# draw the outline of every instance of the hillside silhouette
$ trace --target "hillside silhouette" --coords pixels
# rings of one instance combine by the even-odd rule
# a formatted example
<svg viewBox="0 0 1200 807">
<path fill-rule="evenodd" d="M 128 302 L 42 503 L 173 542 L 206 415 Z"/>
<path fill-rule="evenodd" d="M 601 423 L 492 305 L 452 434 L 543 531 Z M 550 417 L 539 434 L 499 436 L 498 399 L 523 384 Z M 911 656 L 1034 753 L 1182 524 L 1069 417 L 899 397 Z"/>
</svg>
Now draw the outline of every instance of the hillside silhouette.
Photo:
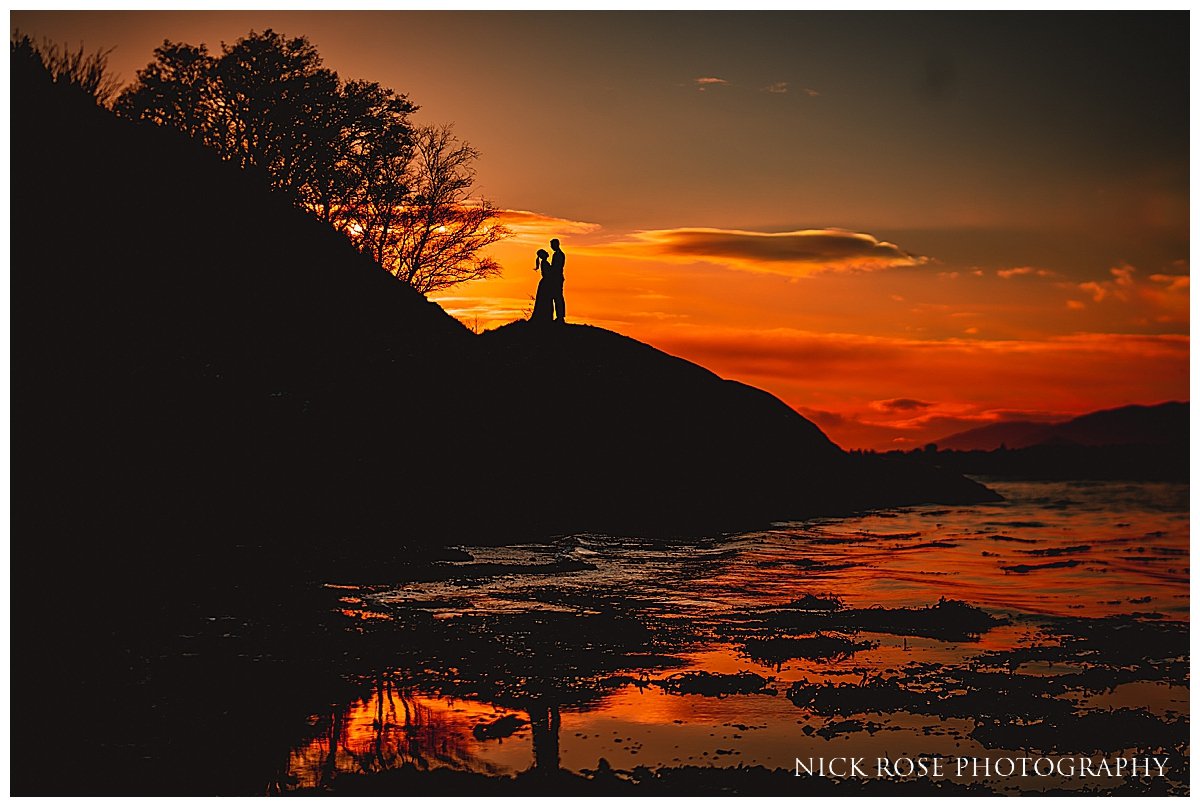
<svg viewBox="0 0 1200 807">
<path fill-rule="evenodd" d="M 746 524 L 926 501 L 953 503 L 988 500 L 994 496 L 976 483 L 951 474 L 927 474 L 874 457 L 851 456 L 836 446 L 813 424 L 767 392 L 717 376 L 706 369 L 610 331 L 588 326 L 567 325 L 548 333 L 532 324 L 518 321 L 480 336 L 486 372 L 508 391 L 493 403 L 498 422 L 506 425 L 489 449 L 498 453 L 513 434 L 526 435 L 513 466 L 529 468 L 529 492 L 521 502 L 547 502 L 541 513 L 528 513 L 549 528 L 673 531 L 681 528 L 700 532 Z"/>
<path fill-rule="evenodd" d="M 379 270 L 341 238 L 246 173 L 218 160 L 175 132 L 121 121 L 26 69 L 14 71 L 14 292 L 23 338 L 15 375 L 23 390 L 16 412 L 35 424 L 39 449 L 26 477 L 46 513 L 120 525 L 129 542 L 152 532 L 151 550 L 163 548 L 162 529 L 211 534 L 237 528 L 295 549 L 308 535 L 323 535 L 310 550 L 327 545 L 334 533 L 395 537 L 397 526 L 412 525 L 436 539 L 481 529 L 505 538 L 563 529 L 703 528 L 917 501 L 972 501 L 989 496 L 983 488 L 950 475 L 900 484 L 881 463 L 871 469 L 840 451 L 815 426 L 771 396 L 602 329 L 572 327 L 546 338 L 518 323 L 477 338 L 435 305 Z M 66 468 L 74 480 L 72 513 L 55 507 Z M 541 489 L 561 503 L 539 513 L 535 503 Z M 540 451 L 539 429 L 550 431 L 551 452 Z"/>
<path fill-rule="evenodd" d="M 1009 450 L 1044 444 L 1070 444 L 1087 446 L 1138 445 L 1162 445 L 1187 442 L 1189 425 L 1189 404 L 1181 402 L 1168 402 L 1152 406 L 1132 405 L 1093 412 L 1059 422 L 1008 421 L 958 432 L 933 442 L 942 450 L 993 450 L 1004 444 Z"/>
<path fill-rule="evenodd" d="M 188 620 L 269 611 L 284 625 L 312 585 L 330 581 L 403 579 L 402 568 L 455 543 L 526 541 L 568 531 L 687 535 L 915 502 L 963 503 L 996 499 L 989 490 L 954 473 L 892 458 L 847 455 L 779 399 L 607 330 L 570 324 L 547 334 L 520 322 L 478 336 L 355 250 L 347 240 L 291 204 L 252 172 L 239 170 L 173 131 L 122 121 L 18 58 L 12 70 L 12 300 L 17 327 L 13 362 L 16 524 L 12 549 L 14 600 L 42 603 L 13 624 L 14 693 L 87 689 L 105 694 L 77 705 L 73 720 L 91 731 L 136 731 L 140 680 L 131 670 Z M 28 703 L 17 708 L 30 753 L 49 747 L 57 729 Z M 43 791 L 57 764 L 47 754 L 20 767 L 20 792 Z M 98 748 L 88 764 L 127 783 Z"/>
<path fill-rule="evenodd" d="M 887 505 L 987 500 L 994 494 L 959 476 L 841 452 L 815 426 L 773 397 L 614 333 L 578 325 L 545 335 L 518 323 L 478 337 L 267 186 L 170 130 L 122 121 L 18 59 L 13 70 L 13 296 L 19 334 L 13 372 L 22 505 L 30 529 L 14 547 L 14 559 L 35 569 L 45 562 L 88 579 L 96 568 L 170 593 L 196 586 L 196 579 L 321 580 L 370 572 L 442 543 L 529 540 L 557 532 L 591 530 L 684 535 Z"/>
</svg>

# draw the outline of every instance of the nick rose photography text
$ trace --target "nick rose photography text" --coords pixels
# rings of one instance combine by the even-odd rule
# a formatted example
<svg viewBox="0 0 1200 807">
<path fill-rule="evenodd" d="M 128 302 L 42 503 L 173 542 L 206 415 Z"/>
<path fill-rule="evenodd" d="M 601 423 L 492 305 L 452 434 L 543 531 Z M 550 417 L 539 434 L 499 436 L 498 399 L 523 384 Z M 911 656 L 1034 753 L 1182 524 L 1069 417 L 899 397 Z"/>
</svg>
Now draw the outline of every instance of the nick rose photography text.
<svg viewBox="0 0 1200 807">
<path fill-rule="evenodd" d="M 993 758 L 969 757 L 878 757 L 870 761 L 865 757 L 821 757 L 795 758 L 795 776 L 815 776 L 835 778 L 897 778 L 920 777 L 938 778 L 1047 777 L 1079 777 L 1164 776 L 1169 757 L 1144 756 L 1103 758 L 1098 759 L 1082 756 L 1049 757 L 1011 756 Z"/>
</svg>

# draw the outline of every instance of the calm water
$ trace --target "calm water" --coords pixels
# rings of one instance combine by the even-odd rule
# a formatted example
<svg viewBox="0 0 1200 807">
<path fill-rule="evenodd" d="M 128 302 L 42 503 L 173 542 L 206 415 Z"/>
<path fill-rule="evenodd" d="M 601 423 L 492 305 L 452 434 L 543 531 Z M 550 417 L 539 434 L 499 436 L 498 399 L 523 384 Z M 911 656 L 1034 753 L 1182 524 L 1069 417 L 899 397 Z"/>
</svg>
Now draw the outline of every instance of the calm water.
<svg viewBox="0 0 1200 807">
<path fill-rule="evenodd" d="M 860 685 L 892 679 L 945 695 L 967 671 L 1002 670 L 1023 678 L 1092 674 L 1052 693 L 1080 710 L 1143 709 L 1167 723 L 1189 714 L 1186 672 L 1163 674 L 1164 667 L 1128 674 L 1129 663 L 1091 651 L 1061 658 L 1022 649 L 1059 647 L 1080 618 L 1125 617 L 1122 623 L 1155 626 L 1189 619 L 1188 487 L 1176 484 L 991 482 L 1006 502 L 966 507 L 913 507 L 843 519 L 780 523 L 771 529 L 697 542 L 660 543 L 597 535 L 573 536 L 548 544 L 510 548 L 462 547 L 472 556 L 431 582 L 340 589 L 346 616 L 395 649 L 395 662 L 361 671 L 362 698 L 311 717 L 312 735 L 290 752 L 284 787 L 320 787 L 340 775 L 399 767 L 449 767 L 494 775 L 515 775 L 541 765 L 571 770 L 754 765 L 790 769 L 796 757 L 937 755 L 982 756 L 1007 750 L 981 736 L 970 714 L 925 714 L 905 709 L 821 710 L 786 696 L 795 683 Z M 944 598 L 970 603 L 1005 621 L 976 637 L 936 637 L 847 629 L 786 633 L 792 638 L 834 637 L 845 650 L 795 658 L 755 659 L 746 649 L 764 635 L 754 617 L 808 595 L 839 598 L 845 609 L 926 607 Z M 721 696 L 679 693 L 670 683 L 689 671 L 757 674 L 765 681 L 761 691 Z M 997 791 L 1037 786 L 1025 780 L 990 781 Z M 1157 741 L 1131 736 L 1123 747 L 1147 749 Z"/>
</svg>

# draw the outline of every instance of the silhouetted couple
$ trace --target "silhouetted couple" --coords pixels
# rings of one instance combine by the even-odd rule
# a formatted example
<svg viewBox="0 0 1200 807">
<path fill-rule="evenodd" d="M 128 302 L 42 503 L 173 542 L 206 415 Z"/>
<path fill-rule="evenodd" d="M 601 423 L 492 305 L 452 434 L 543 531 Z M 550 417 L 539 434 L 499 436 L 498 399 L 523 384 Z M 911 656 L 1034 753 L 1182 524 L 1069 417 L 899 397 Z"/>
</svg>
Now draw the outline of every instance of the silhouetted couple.
<svg viewBox="0 0 1200 807">
<path fill-rule="evenodd" d="M 540 323 L 554 322 L 565 325 L 564 277 L 565 255 L 560 248 L 559 239 L 551 239 L 550 246 L 553 251 L 553 257 L 543 249 L 538 249 L 535 270 L 541 270 L 541 279 L 538 285 L 531 322 Z"/>
</svg>

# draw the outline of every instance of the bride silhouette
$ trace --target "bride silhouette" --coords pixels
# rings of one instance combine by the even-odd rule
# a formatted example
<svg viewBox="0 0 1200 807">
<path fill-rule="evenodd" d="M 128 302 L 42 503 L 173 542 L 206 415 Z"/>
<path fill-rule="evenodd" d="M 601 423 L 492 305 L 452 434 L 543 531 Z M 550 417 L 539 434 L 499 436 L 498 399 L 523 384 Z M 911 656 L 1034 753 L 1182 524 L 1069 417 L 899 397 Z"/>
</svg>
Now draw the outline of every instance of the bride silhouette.
<svg viewBox="0 0 1200 807">
<path fill-rule="evenodd" d="M 536 254 L 535 271 L 541 271 L 541 277 L 537 289 L 534 306 L 530 321 L 537 323 L 548 323 L 552 321 L 553 315 L 553 299 L 555 292 L 554 283 L 552 279 L 553 270 L 549 258 L 549 253 L 544 249 L 539 249 Z"/>
</svg>

